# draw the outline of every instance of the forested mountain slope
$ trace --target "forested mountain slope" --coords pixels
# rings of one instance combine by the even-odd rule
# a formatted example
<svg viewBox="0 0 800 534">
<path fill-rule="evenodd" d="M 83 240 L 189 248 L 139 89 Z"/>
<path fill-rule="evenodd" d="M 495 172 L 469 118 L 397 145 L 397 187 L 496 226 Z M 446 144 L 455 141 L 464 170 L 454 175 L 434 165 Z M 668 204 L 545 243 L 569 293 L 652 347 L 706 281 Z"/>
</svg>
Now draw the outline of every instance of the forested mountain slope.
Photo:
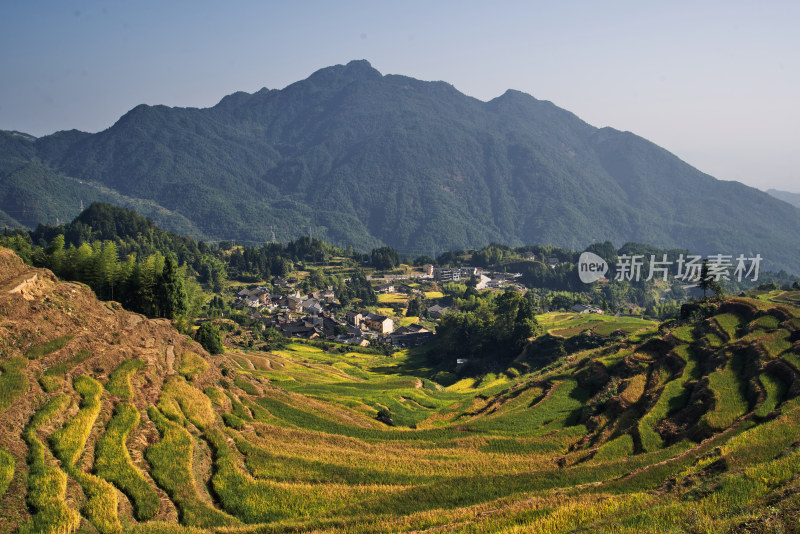
<svg viewBox="0 0 800 534">
<path fill-rule="evenodd" d="M 403 252 L 434 254 L 443 250 L 482 246 L 492 241 L 510 244 L 549 244 L 578 249 L 592 242 L 646 242 L 663 247 L 679 247 L 706 254 L 762 254 L 773 268 L 797 269 L 800 258 L 800 211 L 755 189 L 737 183 L 715 180 L 633 133 L 592 126 L 553 104 L 513 90 L 486 103 L 467 96 L 445 82 L 425 82 L 399 75 L 383 75 L 362 60 L 323 69 L 284 89 L 232 94 L 208 110 L 138 105 L 106 131 L 95 134 L 61 132 L 35 140 L 6 133 L 0 135 L 0 211 L 28 226 L 53 213 L 66 213 L 60 204 L 71 201 L 77 214 L 79 199 L 112 201 L 108 195 L 118 195 L 117 203 L 140 203 L 164 227 L 213 239 L 286 240 L 308 233 L 332 243 L 367 249 L 385 243 Z M 22 205 L 36 217 L 18 217 Z"/>
</svg>

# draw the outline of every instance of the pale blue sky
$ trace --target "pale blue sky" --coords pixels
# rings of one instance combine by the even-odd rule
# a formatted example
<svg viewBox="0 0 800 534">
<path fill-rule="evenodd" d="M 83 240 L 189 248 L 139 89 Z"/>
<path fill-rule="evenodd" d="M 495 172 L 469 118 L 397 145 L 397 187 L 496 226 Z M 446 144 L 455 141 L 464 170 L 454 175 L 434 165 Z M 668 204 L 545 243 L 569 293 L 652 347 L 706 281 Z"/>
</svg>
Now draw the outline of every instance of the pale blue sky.
<svg viewBox="0 0 800 534">
<path fill-rule="evenodd" d="M 673 152 L 686 161 L 719 179 L 736 180 L 764 189 L 771 187 L 800 193 L 800 153 L 797 130 L 800 123 L 800 2 L 792 1 L 566 1 L 536 2 L 409 1 L 273 2 L 243 1 L 77 1 L 1 0 L 0 13 L 0 129 L 24 131 L 38 136 L 72 128 L 93 132 L 105 129 L 138 103 L 206 107 L 237 90 L 253 92 L 263 87 L 282 88 L 325 66 L 366 58 L 382 73 L 402 74 L 425 80 L 445 80 L 467 95 L 488 101 L 511 87 L 555 103 L 594 125 L 633 131 Z"/>
</svg>

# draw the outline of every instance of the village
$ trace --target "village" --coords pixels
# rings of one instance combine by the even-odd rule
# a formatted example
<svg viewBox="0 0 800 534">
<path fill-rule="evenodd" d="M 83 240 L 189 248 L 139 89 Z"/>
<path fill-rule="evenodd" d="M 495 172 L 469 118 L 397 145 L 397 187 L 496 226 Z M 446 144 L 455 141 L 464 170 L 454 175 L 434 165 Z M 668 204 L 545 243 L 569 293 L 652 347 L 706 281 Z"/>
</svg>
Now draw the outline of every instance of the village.
<svg viewBox="0 0 800 534">
<path fill-rule="evenodd" d="M 441 291 L 449 284 L 472 283 L 477 291 L 488 290 L 504 291 L 508 288 L 522 292 L 526 291 L 517 281 L 519 274 L 494 272 L 478 267 L 437 268 L 429 264 L 405 274 L 369 275 L 368 280 L 378 299 L 377 305 L 348 307 L 342 305 L 332 287 L 304 294 L 299 288 L 299 278 L 274 277 L 271 281 L 271 288 L 261 285 L 243 287 L 234 295 L 232 307 L 245 312 L 251 319 L 260 323 L 262 329 L 273 328 L 285 337 L 327 341 L 362 347 L 377 346 L 404 348 L 421 346 L 434 340 L 435 326 L 444 314 L 451 310 L 452 299 Z M 409 305 L 414 300 L 423 306 L 409 315 Z"/>
</svg>

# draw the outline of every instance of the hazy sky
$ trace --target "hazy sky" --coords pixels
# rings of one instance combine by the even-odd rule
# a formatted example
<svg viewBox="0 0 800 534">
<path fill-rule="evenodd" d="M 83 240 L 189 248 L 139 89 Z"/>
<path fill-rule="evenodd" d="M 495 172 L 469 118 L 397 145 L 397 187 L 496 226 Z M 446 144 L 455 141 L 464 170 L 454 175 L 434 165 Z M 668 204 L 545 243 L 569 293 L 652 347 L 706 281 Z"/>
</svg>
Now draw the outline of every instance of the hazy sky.
<svg viewBox="0 0 800 534">
<path fill-rule="evenodd" d="M 666 148 L 699 169 L 721 179 L 741 181 L 751 186 L 800 192 L 800 4 L 796 1 L 548 1 L 491 2 L 453 1 L 276 2 L 258 1 L 72 1 L 2 0 L 0 10 L 0 129 L 22 131 L 39 136 L 70 128 L 93 132 L 103 130 L 138 103 L 208 107 L 232 92 L 284 87 L 323 67 L 365 58 L 382 73 L 402 74 L 425 80 L 445 80 L 469 96 L 489 101 L 511 87 L 552 102 L 596 126 L 632 131 Z"/>
</svg>

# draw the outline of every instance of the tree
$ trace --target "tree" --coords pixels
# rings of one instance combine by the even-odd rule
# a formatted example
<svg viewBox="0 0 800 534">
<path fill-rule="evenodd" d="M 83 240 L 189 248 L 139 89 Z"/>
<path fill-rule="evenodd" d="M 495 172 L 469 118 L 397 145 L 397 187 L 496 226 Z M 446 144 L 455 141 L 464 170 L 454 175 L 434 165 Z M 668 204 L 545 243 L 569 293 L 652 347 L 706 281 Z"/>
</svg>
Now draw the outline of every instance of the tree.
<svg viewBox="0 0 800 534">
<path fill-rule="evenodd" d="M 616 250 L 610 240 L 603 243 L 596 243 L 589 245 L 586 249 L 586 251 L 591 252 L 599 256 L 608 262 L 609 264 L 616 263 L 617 257 Z"/>
<path fill-rule="evenodd" d="M 574 303 L 573 299 L 565 295 L 557 295 L 552 298 L 551 303 L 552 308 L 557 309 L 564 310 L 568 310 Z"/>
<path fill-rule="evenodd" d="M 287 342 L 287 338 L 284 337 L 278 330 L 273 327 L 268 327 L 261 335 L 262 339 L 267 343 L 270 350 L 279 349 L 283 347 Z"/>
<path fill-rule="evenodd" d="M 391 247 L 386 246 L 371 250 L 371 262 L 374 267 L 379 270 L 386 270 L 394 268 L 400 264 L 399 256 L 396 250 Z"/>
<path fill-rule="evenodd" d="M 183 284 L 183 278 L 178 271 L 178 264 L 171 254 L 164 259 L 164 269 L 159 276 L 161 304 L 161 316 L 170 319 L 174 319 L 180 315 L 186 315 L 189 304 L 186 294 L 186 289 Z"/>
<path fill-rule="evenodd" d="M 221 335 L 219 330 L 213 323 L 207 322 L 200 325 L 200 326 L 195 334 L 195 340 L 207 351 L 211 354 L 220 354 L 224 352 L 224 348 Z"/>
<path fill-rule="evenodd" d="M 393 426 L 394 425 L 391 413 L 387 408 L 382 408 L 377 412 L 376 419 L 389 426 Z"/>
<path fill-rule="evenodd" d="M 187 265 L 183 265 L 178 269 L 178 273 L 183 282 L 183 286 L 185 290 L 186 298 L 187 308 L 185 313 L 187 317 L 192 318 L 197 317 L 200 313 L 206 300 L 206 295 L 203 293 L 202 288 L 194 276 L 189 275 Z"/>
<path fill-rule="evenodd" d="M 711 289 L 711 280 L 709 274 L 708 262 L 707 259 L 703 259 L 699 279 L 697 286 L 703 291 L 703 299 L 706 299 L 707 290 Z"/>
<path fill-rule="evenodd" d="M 212 256 L 203 256 L 201 260 L 199 271 L 199 281 L 208 287 L 214 292 L 220 292 L 227 276 L 225 265 L 222 261 Z"/>
<path fill-rule="evenodd" d="M 69 267 L 70 272 L 67 273 L 65 277 L 86 283 L 90 283 L 91 271 L 91 260 L 93 256 L 92 247 L 87 243 L 82 243 L 73 253 Z"/>
<path fill-rule="evenodd" d="M 710 280 L 708 284 L 709 289 L 713 291 L 716 297 L 720 299 L 723 298 L 725 294 L 722 286 L 719 282 L 714 280 Z"/>
<path fill-rule="evenodd" d="M 419 316 L 421 309 L 421 302 L 418 297 L 414 297 L 409 301 L 408 306 L 406 313 L 407 317 Z"/>
<path fill-rule="evenodd" d="M 22 230 L 16 230 L 13 234 L 9 234 L 7 229 L 5 233 L 0 235 L 0 246 L 4 246 L 13 250 L 25 263 L 29 265 L 33 263 L 32 253 L 30 239 L 30 235 Z"/>
<path fill-rule="evenodd" d="M 493 244 L 490 245 L 473 253 L 472 260 L 472 264 L 481 267 L 487 267 L 498 264 L 508 255 L 510 254 L 510 250 L 506 245 Z"/>
<path fill-rule="evenodd" d="M 517 348 L 521 347 L 527 342 L 529 338 L 536 336 L 541 333 L 542 329 L 537 320 L 535 315 L 535 311 L 532 300 L 526 296 L 519 301 L 517 312 L 514 322 L 513 341 Z"/>
<path fill-rule="evenodd" d="M 130 296 L 132 300 L 130 307 L 150 317 L 160 317 L 162 311 L 160 306 L 163 301 L 160 297 L 159 292 L 159 281 L 164 269 L 164 258 L 158 252 L 144 259 L 145 261 L 136 265 L 135 282 L 136 294 Z"/>
<path fill-rule="evenodd" d="M 107 298 L 114 299 L 114 292 L 121 282 L 121 266 L 119 260 L 119 255 L 117 245 L 112 241 L 108 241 L 103 244 L 102 251 L 98 259 L 99 274 L 101 278 L 100 284 L 103 289 L 103 293 Z"/>
<path fill-rule="evenodd" d="M 61 270 L 64 259 L 64 253 L 65 239 L 63 234 L 59 234 L 53 238 L 44 251 L 46 255 L 45 264 L 49 269 L 58 274 Z"/>
<path fill-rule="evenodd" d="M 350 287 L 353 293 L 353 298 L 357 298 L 361 300 L 362 305 L 367 306 L 373 305 L 377 303 L 377 297 L 371 285 L 364 274 L 361 270 L 357 270 L 351 277 L 350 282 Z"/>
<path fill-rule="evenodd" d="M 325 289 L 330 284 L 330 280 L 325 275 L 321 269 L 310 268 L 309 270 L 309 274 L 303 281 L 302 285 L 305 291 L 309 292 L 315 290 Z"/>
</svg>

